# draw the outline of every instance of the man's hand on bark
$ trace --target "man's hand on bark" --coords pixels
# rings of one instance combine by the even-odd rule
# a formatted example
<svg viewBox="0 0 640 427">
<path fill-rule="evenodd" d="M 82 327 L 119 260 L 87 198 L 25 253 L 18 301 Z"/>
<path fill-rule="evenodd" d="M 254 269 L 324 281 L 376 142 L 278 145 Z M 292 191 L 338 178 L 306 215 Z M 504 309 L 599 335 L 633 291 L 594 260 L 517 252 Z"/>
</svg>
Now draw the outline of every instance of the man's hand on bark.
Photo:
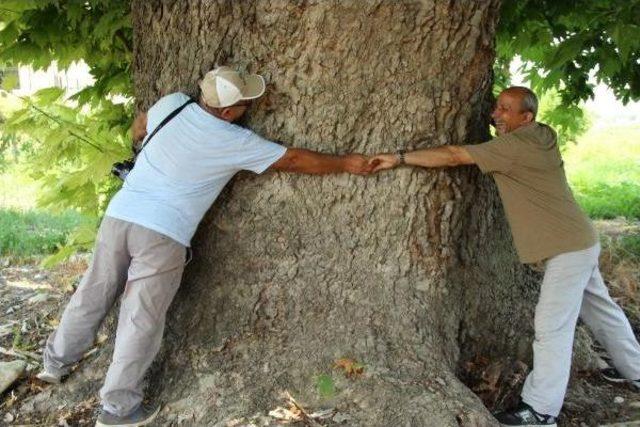
<svg viewBox="0 0 640 427">
<path fill-rule="evenodd" d="M 382 170 L 390 169 L 398 166 L 400 162 L 399 157 L 395 154 L 379 154 L 374 156 L 369 159 L 369 164 L 372 168 L 372 173 L 378 172 Z"/>
<path fill-rule="evenodd" d="M 345 171 L 352 174 L 363 175 L 369 175 L 373 170 L 376 164 L 372 164 L 369 157 L 359 154 L 349 154 L 343 156 L 344 166 Z"/>
</svg>

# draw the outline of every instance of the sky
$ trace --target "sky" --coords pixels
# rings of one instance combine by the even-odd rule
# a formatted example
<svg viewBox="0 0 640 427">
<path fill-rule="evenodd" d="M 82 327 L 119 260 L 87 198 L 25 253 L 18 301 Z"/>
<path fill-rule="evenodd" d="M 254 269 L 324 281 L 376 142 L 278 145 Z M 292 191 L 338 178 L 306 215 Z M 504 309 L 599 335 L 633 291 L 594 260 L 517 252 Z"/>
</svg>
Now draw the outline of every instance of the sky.
<svg viewBox="0 0 640 427">
<path fill-rule="evenodd" d="M 585 107 L 594 117 L 593 123 L 595 126 L 631 124 L 640 124 L 640 102 L 629 102 L 625 107 L 620 100 L 616 99 L 612 91 L 604 85 L 601 84 L 596 86 L 594 99 L 586 102 Z"/>
</svg>

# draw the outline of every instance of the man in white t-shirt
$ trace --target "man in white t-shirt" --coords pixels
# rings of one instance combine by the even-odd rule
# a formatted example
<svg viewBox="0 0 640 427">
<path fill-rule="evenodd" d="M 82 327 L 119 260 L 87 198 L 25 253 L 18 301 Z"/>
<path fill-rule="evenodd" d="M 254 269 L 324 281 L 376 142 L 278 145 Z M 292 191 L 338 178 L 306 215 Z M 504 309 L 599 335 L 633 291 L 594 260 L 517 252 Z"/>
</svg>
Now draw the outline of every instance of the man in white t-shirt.
<svg viewBox="0 0 640 427">
<path fill-rule="evenodd" d="M 121 189 L 111 200 L 98 233 L 92 262 L 66 308 L 57 329 L 48 339 L 44 353 L 44 369 L 37 377 L 51 383 L 59 383 L 93 344 L 97 330 L 118 296 L 122 295 L 113 359 L 100 393 L 103 408 L 96 426 L 144 425 L 152 422 L 160 407 L 143 405 L 142 379 L 160 347 L 166 312 L 179 286 L 184 266 L 185 254 L 199 222 L 229 180 L 239 171 L 248 170 L 259 174 L 269 170 L 316 174 L 342 173 L 368 174 L 372 169 L 366 157 L 358 154 L 339 156 L 322 154 L 308 150 L 283 147 L 233 123 L 245 113 L 252 100 L 261 96 L 265 90 L 265 80 L 259 75 L 242 75 L 229 67 L 219 67 L 207 73 L 200 84 L 201 94 L 198 102 L 189 102 L 189 97 L 181 92 L 167 95 L 137 117 L 132 128 L 134 141 L 144 141 L 135 166 L 127 176 Z M 184 107 L 160 128 L 161 122 L 180 107 Z"/>
</svg>

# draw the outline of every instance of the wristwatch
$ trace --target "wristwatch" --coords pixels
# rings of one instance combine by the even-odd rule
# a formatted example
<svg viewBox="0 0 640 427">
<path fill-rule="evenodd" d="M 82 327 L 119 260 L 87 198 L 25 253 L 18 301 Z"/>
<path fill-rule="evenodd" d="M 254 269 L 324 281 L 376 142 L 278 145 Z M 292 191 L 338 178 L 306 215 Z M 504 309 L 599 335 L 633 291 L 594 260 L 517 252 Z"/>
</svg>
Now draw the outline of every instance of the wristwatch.
<svg viewBox="0 0 640 427">
<path fill-rule="evenodd" d="M 402 165 L 406 164 L 405 158 L 406 150 L 398 150 L 396 153 L 396 155 L 398 159 L 400 165 Z"/>
</svg>

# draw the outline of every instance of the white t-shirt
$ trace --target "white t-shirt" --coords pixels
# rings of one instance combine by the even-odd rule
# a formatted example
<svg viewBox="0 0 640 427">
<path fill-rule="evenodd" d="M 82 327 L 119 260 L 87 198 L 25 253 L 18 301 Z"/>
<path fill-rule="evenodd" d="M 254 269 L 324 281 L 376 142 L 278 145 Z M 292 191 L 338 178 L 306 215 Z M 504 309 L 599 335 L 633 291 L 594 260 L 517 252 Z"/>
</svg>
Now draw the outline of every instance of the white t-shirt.
<svg viewBox="0 0 640 427">
<path fill-rule="evenodd" d="M 233 175 L 241 170 L 248 170 L 260 174 L 285 154 L 287 148 L 262 138 L 251 131 L 217 118 L 204 110 L 195 102 L 187 106 L 155 134 L 136 160 L 136 165 L 126 178 L 122 188 L 112 199 L 106 211 L 107 216 L 131 222 L 156 231 L 188 246 L 197 226 L 208 209 Z M 147 116 L 147 134 L 149 135 L 163 119 L 189 99 L 187 95 L 180 93 L 173 93 L 162 98 L 151 107 Z"/>
</svg>

